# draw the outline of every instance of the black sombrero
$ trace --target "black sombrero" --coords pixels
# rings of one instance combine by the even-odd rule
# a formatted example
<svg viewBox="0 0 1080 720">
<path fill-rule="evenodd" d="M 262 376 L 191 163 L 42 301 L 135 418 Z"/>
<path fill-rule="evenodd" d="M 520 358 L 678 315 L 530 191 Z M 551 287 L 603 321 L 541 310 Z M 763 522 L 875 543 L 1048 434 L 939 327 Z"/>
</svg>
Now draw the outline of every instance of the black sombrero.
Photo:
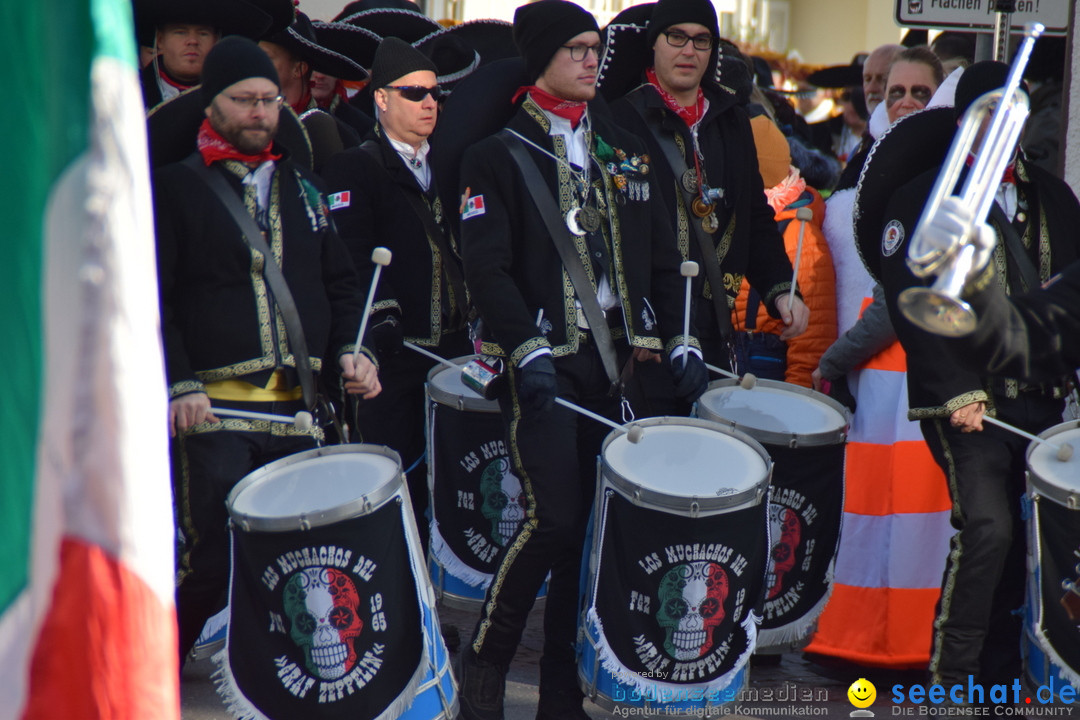
<svg viewBox="0 0 1080 720">
<path fill-rule="evenodd" d="M 850 64 L 825 67 L 809 74 L 806 78 L 806 82 L 818 88 L 839 89 L 858 86 L 862 86 L 862 73 L 863 65 L 867 57 L 866 53 L 860 53 L 853 58 Z"/>
<path fill-rule="evenodd" d="M 349 54 L 344 51 L 350 47 L 344 43 L 340 49 L 331 45 L 338 37 L 318 33 L 307 15 L 298 11 L 295 20 L 290 26 L 278 33 L 265 37 L 264 41 L 280 45 L 297 57 L 308 63 L 313 70 L 336 78 L 348 80 L 362 80 L 367 78 L 368 74 L 367 70 Z"/>
<path fill-rule="evenodd" d="M 387 8 L 408 10 L 416 12 L 417 5 L 409 0 L 356 0 L 346 4 L 343 8 L 332 20 L 336 22 L 355 14 L 374 9 Z"/>
<path fill-rule="evenodd" d="M 190 24 L 211 26 L 217 29 L 222 36 L 235 34 L 257 40 L 272 27 L 273 18 L 259 7 L 243 0 L 187 0 L 181 3 L 174 0 L 133 0 L 133 10 L 136 38 L 141 45 L 153 46 L 157 27 L 167 24 Z"/>
<path fill-rule="evenodd" d="M 254 6 L 271 17 L 271 23 L 264 35 L 271 35 L 282 31 L 293 23 L 297 12 L 294 0 L 244 0 Z"/>
<path fill-rule="evenodd" d="M 397 37 L 411 44 L 444 27 L 438 22 L 415 10 L 407 10 L 392 8 L 377 8 L 345 16 L 337 21 L 362 27 L 381 37 Z"/>
<path fill-rule="evenodd" d="M 868 271 L 876 280 L 880 280 L 883 226 L 890 220 L 885 215 L 890 199 L 899 188 L 923 174 L 941 166 L 950 149 L 956 129 L 953 107 L 937 107 L 916 112 L 904 117 L 891 126 L 872 147 L 859 177 L 854 204 L 854 232 L 857 249 Z"/>
<path fill-rule="evenodd" d="M 379 35 L 365 28 L 340 22 L 327 22 L 315 21 L 311 24 L 320 45 L 329 48 L 346 57 L 366 71 L 370 71 L 376 50 L 382 39 Z"/>
<path fill-rule="evenodd" d="M 206 106 L 200 86 L 196 86 L 153 108 L 147 118 L 148 144 L 151 167 L 158 167 L 182 160 L 197 150 L 197 140 L 199 128 L 206 116 L 204 111 Z M 279 116 L 279 126 L 275 141 L 287 149 L 294 163 L 309 170 L 312 168 L 312 151 L 310 141 L 297 115 L 287 106 L 282 106 Z"/>
<path fill-rule="evenodd" d="M 498 60 L 519 56 L 513 40 L 512 24 L 501 20 L 483 19 L 459 24 L 439 29 L 412 44 L 432 60 L 438 68 L 438 81 L 443 90 L 450 91 L 463 79 L 481 66 Z"/>
</svg>

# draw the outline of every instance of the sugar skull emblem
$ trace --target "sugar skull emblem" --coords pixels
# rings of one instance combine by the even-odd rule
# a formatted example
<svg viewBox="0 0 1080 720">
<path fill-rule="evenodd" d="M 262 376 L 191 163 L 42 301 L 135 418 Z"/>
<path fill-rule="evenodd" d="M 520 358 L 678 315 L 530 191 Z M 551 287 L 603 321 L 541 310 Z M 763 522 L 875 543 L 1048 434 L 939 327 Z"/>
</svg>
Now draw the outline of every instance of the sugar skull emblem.
<svg viewBox="0 0 1080 720">
<path fill-rule="evenodd" d="M 526 501 L 520 480 L 511 472 L 509 459 L 504 457 L 493 460 L 481 474 L 480 487 L 483 502 L 481 513 L 492 523 L 492 540 L 500 546 L 504 546 L 517 532 L 525 517 Z"/>
<path fill-rule="evenodd" d="M 677 660 L 686 661 L 695 659 L 708 653 L 713 644 L 713 633 L 725 617 L 724 603 L 729 592 L 729 584 L 726 572 L 719 564 L 705 561 L 697 561 L 672 567 L 661 580 L 658 592 L 660 607 L 656 615 L 657 622 L 665 630 L 666 638 L 664 644 L 665 650 Z"/>
<path fill-rule="evenodd" d="M 292 575 L 284 587 L 283 605 L 290 622 L 290 638 L 304 650 L 306 667 L 322 680 L 333 680 L 342 677 L 355 665 L 357 657 L 353 642 L 363 629 L 363 622 L 359 615 L 359 596 L 354 582 L 347 574 L 334 568 L 312 567 L 299 571 Z"/>
<path fill-rule="evenodd" d="M 794 568 L 796 560 L 796 554 L 801 538 L 801 521 L 795 511 L 782 505 L 775 504 L 770 506 L 770 534 L 773 543 L 770 556 L 766 581 L 767 591 L 766 599 L 772 599 L 781 592 L 784 576 Z"/>
</svg>

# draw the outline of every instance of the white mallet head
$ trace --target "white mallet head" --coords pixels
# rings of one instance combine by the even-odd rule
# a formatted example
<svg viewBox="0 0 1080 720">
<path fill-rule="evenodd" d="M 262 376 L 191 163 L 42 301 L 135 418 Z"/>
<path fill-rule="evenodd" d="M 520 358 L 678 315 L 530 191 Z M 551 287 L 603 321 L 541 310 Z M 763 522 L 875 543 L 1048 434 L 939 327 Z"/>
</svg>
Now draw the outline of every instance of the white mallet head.
<svg viewBox="0 0 1080 720">
<path fill-rule="evenodd" d="M 796 212 L 796 219 L 800 221 L 808 222 L 813 219 L 813 211 L 808 207 L 800 207 Z"/>
<path fill-rule="evenodd" d="M 307 411 L 298 411 L 294 418 L 294 427 L 301 432 L 308 432 L 312 429 L 313 423 L 313 417 L 311 413 Z"/>
<path fill-rule="evenodd" d="M 392 259 L 392 253 L 388 248 L 380 246 L 375 248 L 372 253 L 371 258 L 374 263 L 381 266 L 385 266 L 390 264 Z"/>
<path fill-rule="evenodd" d="M 637 444 L 643 438 L 644 430 L 640 425 L 634 424 L 628 428 L 626 435 L 630 443 Z"/>
<path fill-rule="evenodd" d="M 746 373 L 740 378 L 739 385 L 742 389 L 751 390 L 756 386 L 757 377 L 751 373 Z"/>
<path fill-rule="evenodd" d="M 1058 449 L 1056 456 L 1057 460 L 1063 462 L 1067 462 L 1073 457 L 1073 447 L 1067 443 L 1063 443 Z"/>
<path fill-rule="evenodd" d="M 680 272 L 683 277 L 696 277 L 699 272 L 699 264 L 693 261 L 683 261 L 680 266 Z"/>
</svg>

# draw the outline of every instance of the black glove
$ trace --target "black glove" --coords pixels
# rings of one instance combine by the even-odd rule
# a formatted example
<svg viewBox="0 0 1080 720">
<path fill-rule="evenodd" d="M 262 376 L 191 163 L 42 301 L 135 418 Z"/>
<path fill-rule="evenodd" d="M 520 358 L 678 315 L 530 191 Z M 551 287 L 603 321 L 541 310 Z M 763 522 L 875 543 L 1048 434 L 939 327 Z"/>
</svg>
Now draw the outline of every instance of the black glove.
<svg viewBox="0 0 1080 720">
<path fill-rule="evenodd" d="M 521 375 L 519 392 L 521 405 L 529 412 L 545 412 L 552 409 L 557 392 L 556 373 L 551 357 L 547 355 L 542 355 L 533 359 L 521 367 Z"/>
<path fill-rule="evenodd" d="M 388 314 L 381 321 L 370 328 L 368 335 L 375 351 L 380 359 L 389 358 L 399 353 L 403 348 L 404 337 L 402 323 L 394 314 Z"/>
<path fill-rule="evenodd" d="M 687 351 L 672 361 L 672 373 L 675 384 L 675 394 L 677 398 L 691 404 L 706 391 L 708 383 L 708 372 L 703 360 L 693 353 Z"/>
</svg>

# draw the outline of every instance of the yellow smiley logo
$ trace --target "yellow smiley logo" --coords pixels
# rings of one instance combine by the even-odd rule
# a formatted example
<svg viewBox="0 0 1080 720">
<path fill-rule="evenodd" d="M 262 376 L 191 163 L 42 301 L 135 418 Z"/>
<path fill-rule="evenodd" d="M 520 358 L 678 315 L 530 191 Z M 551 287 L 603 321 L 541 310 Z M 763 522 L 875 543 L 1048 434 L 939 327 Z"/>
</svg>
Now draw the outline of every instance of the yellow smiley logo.
<svg viewBox="0 0 1080 720">
<path fill-rule="evenodd" d="M 876 688 L 871 682 L 864 678 L 860 678 L 853 683 L 848 689 L 847 694 L 849 700 L 853 706 L 860 709 L 870 707 L 876 698 Z"/>
</svg>

